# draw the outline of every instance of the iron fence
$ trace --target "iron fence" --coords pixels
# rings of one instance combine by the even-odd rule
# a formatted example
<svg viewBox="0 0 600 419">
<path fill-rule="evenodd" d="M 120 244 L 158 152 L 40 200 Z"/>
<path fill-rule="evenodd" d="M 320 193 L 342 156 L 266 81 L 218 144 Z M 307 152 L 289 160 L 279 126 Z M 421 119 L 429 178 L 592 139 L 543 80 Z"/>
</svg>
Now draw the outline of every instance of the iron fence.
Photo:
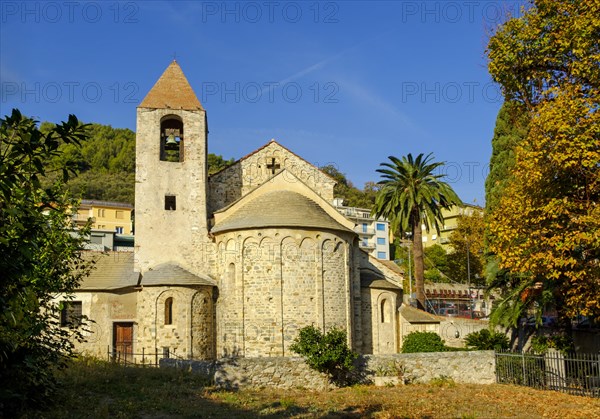
<svg viewBox="0 0 600 419">
<path fill-rule="evenodd" d="M 158 367 L 160 360 L 164 358 L 185 359 L 185 358 L 178 355 L 172 350 L 165 348 L 161 351 L 157 350 L 146 351 L 144 347 L 140 352 L 133 352 L 127 348 L 124 350 L 120 350 L 108 346 L 107 353 L 108 360 L 112 362 L 127 366 Z"/>
<path fill-rule="evenodd" d="M 540 389 L 561 391 L 566 393 L 600 398 L 600 354 L 572 354 L 564 355 L 557 351 L 550 351 L 542 355 L 537 354 L 506 352 L 496 352 L 495 356 L 496 364 L 496 382 L 501 383 L 527 386 Z"/>
</svg>

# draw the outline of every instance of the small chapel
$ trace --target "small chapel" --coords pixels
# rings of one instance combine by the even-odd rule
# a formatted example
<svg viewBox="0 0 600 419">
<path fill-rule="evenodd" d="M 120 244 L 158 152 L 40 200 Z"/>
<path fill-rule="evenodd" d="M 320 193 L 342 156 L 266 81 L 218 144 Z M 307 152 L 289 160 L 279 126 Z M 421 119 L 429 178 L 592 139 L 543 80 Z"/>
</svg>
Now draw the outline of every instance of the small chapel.
<svg viewBox="0 0 600 419">
<path fill-rule="evenodd" d="M 173 60 L 137 108 L 135 198 L 135 239 L 133 252 L 87 252 L 86 257 L 95 259 L 95 269 L 83 281 L 70 306 L 93 321 L 77 349 L 101 357 L 109 353 L 140 360 L 143 355 L 156 353 L 193 359 L 213 359 L 225 357 L 255 357 L 296 356 L 289 349 L 300 328 L 313 324 L 325 332 L 335 327 L 346 331 L 349 347 L 363 355 L 399 352 L 399 309 L 402 303 L 402 273 L 393 262 L 378 259 L 361 250 L 355 223 L 337 211 L 333 205 L 335 180 L 273 139 L 215 174 L 207 175 L 208 133 L 207 114 L 177 62 Z"/>
</svg>

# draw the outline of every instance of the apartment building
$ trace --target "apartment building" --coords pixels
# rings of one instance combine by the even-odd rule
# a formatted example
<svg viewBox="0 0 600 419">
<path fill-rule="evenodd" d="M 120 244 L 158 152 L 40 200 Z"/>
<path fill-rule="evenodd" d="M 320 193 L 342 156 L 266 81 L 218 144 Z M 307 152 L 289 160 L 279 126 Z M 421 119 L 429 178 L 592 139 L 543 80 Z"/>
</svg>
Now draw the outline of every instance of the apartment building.
<svg viewBox="0 0 600 419">
<path fill-rule="evenodd" d="M 77 213 L 73 216 L 77 224 L 84 225 L 91 217 L 93 230 L 99 230 L 115 232 L 117 234 L 121 234 L 128 235 L 133 234 L 133 224 L 132 219 L 133 205 L 125 203 L 83 199 Z"/>
<path fill-rule="evenodd" d="M 423 225 L 422 237 L 423 246 L 427 247 L 438 244 L 448 251 L 449 239 L 450 235 L 457 227 L 458 217 L 462 215 L 470 216 L 477 212 L 483 215 L 484 208 L 474 205 L 464 204 L 459 206 L 454 206 L 449 210 L 442 209 L 442 213 L 444 218 L 444 225 L 440 227 L 440 234 L 438 235 L 435 228 L 431 228 L 428 234 Z"/>
<path fill-rule="evenodd" d="M 371 209 L 342 206 L 342 198 L 334 198 L 333 205 L 337 210 L 355 223 L 354 231 L 359 234 L 359 247 L 366 251 L 378 259 L 385 260 L 389 260 L 390 256 L 390 241 L 389 222 L 385 219 L 381 218 L 377 219 L 371 216 Z"/>
</svg>

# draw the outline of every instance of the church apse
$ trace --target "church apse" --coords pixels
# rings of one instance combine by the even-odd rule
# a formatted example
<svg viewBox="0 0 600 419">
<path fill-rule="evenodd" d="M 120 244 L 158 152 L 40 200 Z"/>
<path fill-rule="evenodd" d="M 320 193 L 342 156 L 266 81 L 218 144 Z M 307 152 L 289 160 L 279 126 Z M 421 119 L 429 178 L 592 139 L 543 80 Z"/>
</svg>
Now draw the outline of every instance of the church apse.
<svg viewBox="0 0 600 419">
<path fill-rule="evenodd" d="M 333 327 L 346 328 L 348 322 L 347 315 L 349 302 L 345 292 L 347 272 L 346 263 L 348 248 L 344 239 L 333 232 L 322 232 L 282 228 L 272 228 L 261 230 L 246 230 L 219 235 L 217 243 L 227 247 L 226 256 L 221 257 L 223 293 L 235 284 L 235 292 L 218 299 L 217 356 L 241 355 L 246 356 L 294 356 L 289 347 L 302 327 L 313 325 L 328 330 Z M 235 259 L 235 279 L 230 279 L 233 261 Z M 234 257 L 232 251 L 238 252 Z"/>
</svg>

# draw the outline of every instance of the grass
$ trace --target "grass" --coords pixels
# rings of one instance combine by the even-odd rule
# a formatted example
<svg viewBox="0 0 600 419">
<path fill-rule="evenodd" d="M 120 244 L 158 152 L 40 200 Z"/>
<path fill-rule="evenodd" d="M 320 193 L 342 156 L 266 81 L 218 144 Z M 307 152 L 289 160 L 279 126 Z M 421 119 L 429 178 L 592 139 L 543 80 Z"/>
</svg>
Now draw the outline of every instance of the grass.
<svg viewBox="0 0 600 419">
<path fill-rule="evenodd" d="M 234 418 L 255 417 L 273 418 L 278 417 L 308 418 L 312 417 L 435 418 L 579 418 L 600 417 L 600 400 L 509 385 L 463 385 L 442 377 L 428 385 L 418 384 L 396 387 L 355 386 L 324 392 L 313 392 L 300 389 L 287 390 L 265 389 L 234 391 L 223 391 L 212 387 L 195 374 L 177 370 L 148 368 L 126 368 L 99 361 L 83 360 L 75 363 L 60 376 L 61 388 L 53 408 L 42 411 L 32 409 L 25 414 L 25 418 L 144 418 L 226 417 Z"/>
</svg>

